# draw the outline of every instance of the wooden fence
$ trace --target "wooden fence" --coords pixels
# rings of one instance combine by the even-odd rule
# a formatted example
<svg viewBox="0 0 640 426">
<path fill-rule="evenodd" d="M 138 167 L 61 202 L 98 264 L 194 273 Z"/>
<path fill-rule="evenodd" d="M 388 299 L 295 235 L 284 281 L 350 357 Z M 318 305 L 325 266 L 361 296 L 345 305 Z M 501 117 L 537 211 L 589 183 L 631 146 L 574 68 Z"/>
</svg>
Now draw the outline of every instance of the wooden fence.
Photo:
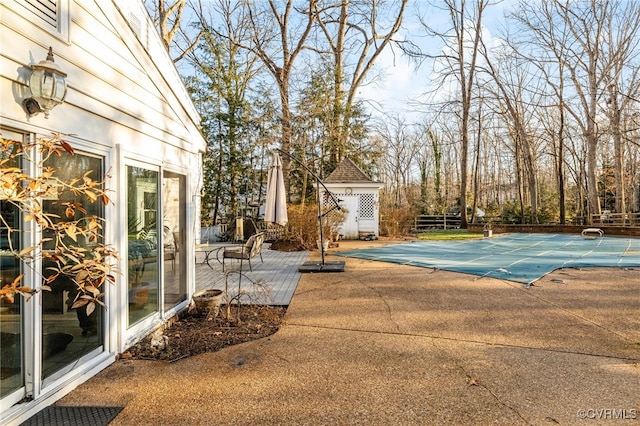
<svg viewBox="0 0 640 426">
<path fill-rule="evenodd" d="M 459 216 L 455 215 L 419 215 L 414 218 L 413 232 L 420 232 L 432 229 L 455 229 L 460 228 L 461 220 Z"/>
<path fill-rule="evenodd" d="M 414 218 L 412 233 L 421 232 L 434 229 L 456 229 L 460 227 L 461 221 L 460 217 L 455 215 L 419 215 Z M 640 226 L 640 213 L 604 213 L 596 215 L 591 215 L 591 225 L 595 226 L 612 227 L 631 227 Z M 481 218 L 475 218 L 473 225 L 478 225 L 482 226 L 486 224 L 497 225 L 521 225 L 522 217 L 512 216 L 485 216 Z M 567 225 L 587 226 L 587 217 L 581 216 L 577 216 L 567 220 Z M 556 223 L 533 224 L 527 223 L 523 225 L 546 226 L 557 226 L 561 224 Z"/>
<path fill-rule="evenodd" d="M 600 225 L 627 226 L 640 226 L 640 213 L 603 213 L 601 214 L 596 214 L 592 215 L 592 224 L 596 225 Z"/>
</svg>

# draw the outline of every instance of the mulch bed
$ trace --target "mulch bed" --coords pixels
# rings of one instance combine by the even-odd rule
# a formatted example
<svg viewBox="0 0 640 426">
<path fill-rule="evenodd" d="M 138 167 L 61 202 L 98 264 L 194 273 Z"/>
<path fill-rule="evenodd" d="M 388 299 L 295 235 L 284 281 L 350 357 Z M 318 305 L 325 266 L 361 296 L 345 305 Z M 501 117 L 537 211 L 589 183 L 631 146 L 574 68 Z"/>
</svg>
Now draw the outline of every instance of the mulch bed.
<svg viewBox="0 0 640 426">
<path fill-rule="evenodd" d="M 272 335 L 278 330 L 286 311 L 286 307 L 257 305 L 242 305 L 239 310 L 234 304 L 228 308 L 229 318 L 227 318 L 227 307 L 223 305 L 219 314 L 215 317 L 195 311 L 180 313 L 177 317 L 163 332 L 164 338 L 158 339 L 157 333 L 153 333 L 142 340 L 122 354 L 121 358 L 130 359 L 162 360 L 172 362 L 191 356 L 206 352 L 215 352 L 229 346 L 262 338 Z"/>
</svg>

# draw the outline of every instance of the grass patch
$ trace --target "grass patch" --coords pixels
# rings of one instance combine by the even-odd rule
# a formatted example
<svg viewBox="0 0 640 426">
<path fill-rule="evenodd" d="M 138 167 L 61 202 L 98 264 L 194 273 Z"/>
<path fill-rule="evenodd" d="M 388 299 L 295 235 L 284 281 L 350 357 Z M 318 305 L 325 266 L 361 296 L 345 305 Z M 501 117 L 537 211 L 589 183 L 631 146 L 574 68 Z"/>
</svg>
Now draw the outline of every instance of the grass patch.
<svg viewBox="0 0 640 426">
<path fill-rule="evenodd" d="M 472 232 L 462 229 L 452 229 L 448 230 L 435 230 L 422 233 L 418 234 L 417 237 L 420 240 L 436 240 L 443 241 L 454 240 L 458 240 L 475 239 L 483 237 L 483 233 L 479 232 Z"/>
</svg>

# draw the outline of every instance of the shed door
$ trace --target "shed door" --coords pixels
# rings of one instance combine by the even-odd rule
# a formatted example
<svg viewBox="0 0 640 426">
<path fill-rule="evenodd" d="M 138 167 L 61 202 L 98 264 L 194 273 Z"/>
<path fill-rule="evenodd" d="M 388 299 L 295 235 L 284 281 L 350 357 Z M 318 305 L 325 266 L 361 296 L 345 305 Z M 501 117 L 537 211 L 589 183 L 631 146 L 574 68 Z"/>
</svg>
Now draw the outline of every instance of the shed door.
<svg viewBox="0 0 640 426">
<path fill-rule="evenodd" d="M 377 223 L 376 219 L 377 215 L 376 202 L 374 194 L 361 194 L 359 197 L 358 222 L 358 231 L 360 236 L 362 233 L 378 235 Z"/>
<path fill-rule="evenodd" d="M 339 198 L 342 199 L 341 206 L 347 210 L 347 216 L 341 228 L 341 233 L 345 239 L 358 239 L 358 233 L 359 199 L 359 195 L 350 195 L 340 194 Z"/>
</svg>

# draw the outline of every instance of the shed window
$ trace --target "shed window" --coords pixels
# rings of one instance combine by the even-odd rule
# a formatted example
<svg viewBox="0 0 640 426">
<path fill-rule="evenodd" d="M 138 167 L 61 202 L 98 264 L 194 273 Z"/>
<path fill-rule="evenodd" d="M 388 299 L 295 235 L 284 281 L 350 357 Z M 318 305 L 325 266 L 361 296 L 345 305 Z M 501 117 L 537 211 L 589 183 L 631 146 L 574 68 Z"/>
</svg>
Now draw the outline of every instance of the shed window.
<svg viewBox="0 0 640 426">
<path fill-rule="evenodd" d="M 375 216 L 375 203 L 374 194 L 360 194 L 360 207 L 359 212 L 360 218 L 365 219 L 373 219 Z"/>
</svg>

